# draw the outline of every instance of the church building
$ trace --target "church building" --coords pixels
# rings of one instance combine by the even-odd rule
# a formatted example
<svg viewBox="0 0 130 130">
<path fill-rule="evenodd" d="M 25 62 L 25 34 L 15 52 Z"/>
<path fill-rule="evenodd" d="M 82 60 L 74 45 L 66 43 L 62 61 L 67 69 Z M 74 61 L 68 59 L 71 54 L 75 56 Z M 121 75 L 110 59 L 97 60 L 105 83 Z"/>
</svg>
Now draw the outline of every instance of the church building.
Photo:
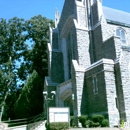
<svg viewBox="0 0 130 130">
<path fill-rule="evenodd" d="M 65 0 L 62 12 L 60 17 L 58 11 L 56 11 L 55 18 L 55 28 L 50 28 L 50 43 L 48 43 L 48 77 L 45 78 L 44 91 L 48 91 L 48 96 L 51 96 L 51 91 L 55 91 L 56 93 L 54 102 L 50 103 L 50 106 L 61 107 L 70 107 L 70 114 L 77 117 L 81 115 L 86 115 L 90 116 L 93 114 L 102 114 L 107 117 L 109 121 L 110 127 L 117 126 L 118 122 L 122 119 L 126 121 L 130 121 L 130 13 L 125 12 L 118 10 L 102 6 L 102 0 Z"/>
</svg>

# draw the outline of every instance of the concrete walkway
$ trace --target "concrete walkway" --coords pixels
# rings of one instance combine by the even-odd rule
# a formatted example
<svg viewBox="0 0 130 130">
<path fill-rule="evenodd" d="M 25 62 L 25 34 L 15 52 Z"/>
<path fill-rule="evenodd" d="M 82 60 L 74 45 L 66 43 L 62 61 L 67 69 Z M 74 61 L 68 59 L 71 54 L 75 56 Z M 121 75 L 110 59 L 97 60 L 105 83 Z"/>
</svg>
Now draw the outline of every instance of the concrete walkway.
<svg viewBox="0 0 130 130">
<path fill-rule="evenodd" d="M 68 130 L 130 130 L 130 128 L 122 128 L 124 129 L 118 128 L 71 128 Z"/>
</svg>

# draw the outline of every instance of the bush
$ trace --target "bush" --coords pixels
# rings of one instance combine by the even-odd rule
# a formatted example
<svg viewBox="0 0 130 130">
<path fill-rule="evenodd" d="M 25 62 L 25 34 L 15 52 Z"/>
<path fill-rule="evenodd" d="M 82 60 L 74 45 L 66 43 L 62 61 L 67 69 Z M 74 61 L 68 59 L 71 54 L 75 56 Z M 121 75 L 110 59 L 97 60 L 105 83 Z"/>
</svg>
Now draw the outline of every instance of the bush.
<svg viewBox="0 0 130 130">
<path fill-rule="evenodd" d="M 109 122 L 108 119 L 103 119 L 101 125 L 103 127 L 108 127 L 109 126 Z"/>
<path fill-rule="evenodd" d="M 75 126 L 75 117 L 74 116 L 70 116 L 70 126 L 73 127 Z"/>
<path fill-rule="evenodd" d="M 86 123 L 88 116 L 79 116 L 78 118 L 80 123 L 82 124 L 82 127 L 86 127 Z"/>
<path fill-rule="evenodd" d="M 91 121 L 89 120 L 88 119 L 85 123 L 86 127 L 89 128 L 91 124 Z"/>
<path fill-rule="evenodd" d="M 97 122 L 100 124 L 101 124 L 104 118 L 104 116 L 99 114 L 94 114 L 94 116 L 93 114 L 91 118 L 94 123 L 98 123 Z"/>
<path fill-rule="evenodd" d="M 47 130 L 64 130 L 69 129 L 69 123 L 67 122 L 52 122 L 54 123 L 49 123 Z"/>
<path fill-rule="evenodd" d="M 90 121 L 90 123 L 89 127 L 99 127 L 101 125 L 99 124 L 101 123 L 97 122 Z"/>
</svg>

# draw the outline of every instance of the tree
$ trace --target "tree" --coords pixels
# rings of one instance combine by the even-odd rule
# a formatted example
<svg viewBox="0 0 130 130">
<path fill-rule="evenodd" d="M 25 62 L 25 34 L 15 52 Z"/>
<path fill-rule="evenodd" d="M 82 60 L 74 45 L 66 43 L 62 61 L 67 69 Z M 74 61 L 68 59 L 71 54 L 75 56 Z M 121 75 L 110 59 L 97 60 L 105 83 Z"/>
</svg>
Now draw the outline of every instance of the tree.
<svg viewBox="0 0 130 130">
<path fill-rule="evenodd" d="M 17 81 L 18 81 L 17 72 L 17 61 L 21 61 L 20 60 L 23 54 L 23 50 L 27 49 L 26 48 L 26 46 L 24 43 L 25 38 L 23 34 L 22 36 L 23 28 L 23 23 L 24 21 L 25 20 L 14 17 L 16 18 L 10 19 L 7 23 L 5 19 L 0 19 L 0 56 L 1 54 L 0 61 L 0 94 L 1 98 L 0 107 L 1 108 L 0 119 L 1 120 L 3 114 L 6 98 L 7 100 L 8 92 L 9 94 L 12 90 L 16 89 Z"/>
<path fill-rule="evenodd" d="M 25 21 L 24 19 L 20 19 L 16 17 L 15 17 L 7 22 L 6 20 L 2 19 L 0 19 L 0 56 L 1 54 L 0 61 L 0 98 L 1 102 L 0 106 L 2 109 L 4 105 L 5 107 L 5 116 L 7 120 L 11 115 L 11 119 L 14 118 L 13 114 L 9 113 L 8 108 L 12 107 L 13 108 L 14 108 L 14 104 L 19 94 L 20 89 L 23 87 L 28 77 L 32 74 L 33 70 L 37 70 L 36 71 L 38 75 L 42 80 L 43 81 L 45 76 L 47 75 L 47 61 L 46 46 L 48 41 L 49 35 L 49 26 L 48 28 L 49 22 L 52 26 L 54 25 L 53 21 L 41 16 L 42 15 L 37 15 L 39 16 L 35 16 L 29 20 Z M 43 85 L 42 84 L 37 92 L 37 94 L 42 93 L 41 89 L 43 89 Z M 32 46 L 28 45 L 29 40 L 30 41 L 32 42 Z M 12 103 L 8 103 L 10 100 L 11 99 Z M 41 109 L 39 109 L 39 112 L 41 112 Z M 1 115 L 3 113 L 3 109 L 2 111 Z M 9 112 L 13 112 L 13 110 L 12 111 Z"/>
<path fill-rule="evenodd" d="M 33 70 L 35 70 L 35 74 L 37 71 L 37 74 L 41 80 L 39 80 L 43 83 L 44 79 L 44 78 L 47 74 L 47 54 L 46 52 L 47 44 L 49 37 L 49 22 L 53 27 L 54 23 L 53 21 L 41 16 L 42 15 L 37 15 L 39 16 L 35 16 L 29 20 L 25 22 L 26 34 L 26 39 L 32 41 L 32 48 L 25 53 L 26 54 L 25 57 L 24 61 L 23 66 L 26 65 L 29 74 L 33 72 L 32 76 L 34 74 Z M 33 82 L 32 84 L 34 83 L 31 76 L 28 81 L 28 82 L 24 87 L 22 90 L 22 94 L 17 101 L 16 106 L 16 113 L 20 113 L 18 114 L 18 118 L 23 118 L 31 116 L 33 116 L 42 112 L 43 112 L 43 95 L 42 97 L 43 87 L 45 85 L 41 84 L 39 84 L 37 91 L 34 91 L 34 92 L 31 96 L 30 93 L 29 93 L 24 92 L 29 90 L 31 82 Z M 24 67 L 20 66 L 22 67 L 19 70 L 19 72 L 23 72 Z M 36 85 L 32 85 L 32 89 L 36 89 Z M 24 103 L 24 105 L 23 107 L 20 105 L 23 101 Z M 36 95 L 42 95 L 38 98 L 35 98 L 38 96 Z M 26 94 L 26 96 L 21 96 L 25 94 L 23 93 L 27 93 Z M 21 115 L 22 111 L 24 114 Z M 34 113 L 34 110 L 38 110 L 36 111 Z M 19 109 L 22 108 L 23 108 L 24 107 L 24 109 Z M 28 108 L 25 107 L 28 106 Z M 28 103 L 27 101 L 28 98 Z"/>
<path fill-rule="evenodd" d="M 43 111 L 43 97 L 42 93 L 43 89 L 43 80 L 39 77 L 37 72 L 34 70 L 32 74 L 28 79 L 22 90 L 22 92 L 19 97 L 15 105 L 15 110 L 18 118 L 25 118 L 33 116 L 38 114 Z"/>
<path fill-rule="evenodd" d="M 15 114 L 14 107 L 15 109 L 15 103 L 18 98 L 20 93 L 21 93 L 21 89 L 16 89 L 18 90 L 12 91 L 8 94 L 5 104 L 6 103 L 4 107 L 4 112 L 2 118 L 2 120 L 5 120 L 12 119 L 10 120 L 15 119 L 17 118 Z"/>
<path fill-rule="evenodd" d="M 33 70 L 36 70 L 41 78 L 43 78 L 44 81 L 44 78 L 47 74 L 47 52 L 46 54 L 47 43 L 49 42 L 48 38 L 49 40 L 49 23 L 53 26 L 54 26 L 54 22 L 53 21 L 41 16 L 42 15 L 37 15 L 39 16 L 35 16 L 29 20 L 25 22 L 26 32 L 27 30 L 27 35 L 26 35 L 28 39 L 29 39 L 34 43 L 32 49 L 28 51 L 28 54 L 26 58 L 27 62 L 26 65 L 29 66 L 28 70 L 30 69 L 31 74 Z M 27 63 L 29 62 L 30 64 Z"/>
</svg>

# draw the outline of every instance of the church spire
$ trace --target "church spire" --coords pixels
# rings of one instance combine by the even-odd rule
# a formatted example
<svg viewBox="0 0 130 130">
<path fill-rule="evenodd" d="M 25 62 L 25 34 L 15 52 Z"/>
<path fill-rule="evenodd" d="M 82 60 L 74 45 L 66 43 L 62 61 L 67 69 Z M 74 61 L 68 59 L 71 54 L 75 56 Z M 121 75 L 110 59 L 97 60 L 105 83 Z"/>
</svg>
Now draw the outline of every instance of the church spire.
<svg viewBox="0 0 130 130">
<path fill-rule="evenodd" d="M 91 5 L 92 5 L 97 2 L 103 3 L 102 2 L 102 0 L 89 0 L 91 1 Z"/>
<path fill-rule="evenodd" d="M 55 28 L 56 28 L 59 22 L 60 17 L 59 14 L 58 9 L 56 7 L 55 14 Z"/>
</svg>

